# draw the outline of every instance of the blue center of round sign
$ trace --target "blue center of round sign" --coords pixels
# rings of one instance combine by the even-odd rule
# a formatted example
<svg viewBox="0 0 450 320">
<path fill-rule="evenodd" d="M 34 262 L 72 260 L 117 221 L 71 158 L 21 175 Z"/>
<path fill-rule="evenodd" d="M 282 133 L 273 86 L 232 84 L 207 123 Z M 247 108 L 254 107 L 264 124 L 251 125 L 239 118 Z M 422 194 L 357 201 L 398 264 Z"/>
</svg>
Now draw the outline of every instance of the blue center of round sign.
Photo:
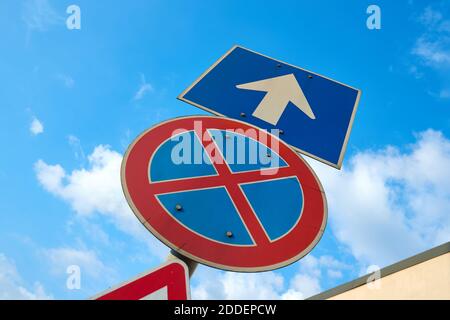
<svg viewBox="0 0 450 320">
<path fill-rule="evenodd" d="M 222 243 L 239 246 L 252 246 L 256 245 L 247 229 L 233 200 L 224 185 L 204 189 L 186 190 L 171 193 L 159 194 L 157 198 L 166 211 L 182 225 L 205 238 Z M 296 224 L 299 220 L 303 209 L 303 192 L 297 177 L 285 177 L 277 179 L 244 183 L 239 185 L 260 222 L 270 241 L 274 241 L 288 233 Z M 151 182 L 160 182 L 187 178 L 218 175 L 213 165 L 203 159 L 209 159 L 206 151 L 193 131 L 188 131 L 171 138 L 162 144 L 154 154 L 149 167 L 149 177 Z M 222 130 L 208 129 L 209 133 L 215 140 L 225 161 L 232 172 L 239 172 L 252 171 L 272 167 L 275 162 L 277 168 L 287 166 L 286 162 L 274 151 L 247 136 Z M 269 157 L 269 161 L 263 157 L 255 157 L 252 148 L 256 145 L 259 153 Z M 183 141 L 191 147 L 182 151 L 178 148 Z M 224 228 L 232 230 L 233 236 L 229 237 L 223 232 Z M 182 163 L 173 162 L 174 156 L 181 158 Z M 182 203 L 182 209 L 177 211 L 175 207 Z M 238 143 L 245 147 L 239 152 Z"/>
</svg>

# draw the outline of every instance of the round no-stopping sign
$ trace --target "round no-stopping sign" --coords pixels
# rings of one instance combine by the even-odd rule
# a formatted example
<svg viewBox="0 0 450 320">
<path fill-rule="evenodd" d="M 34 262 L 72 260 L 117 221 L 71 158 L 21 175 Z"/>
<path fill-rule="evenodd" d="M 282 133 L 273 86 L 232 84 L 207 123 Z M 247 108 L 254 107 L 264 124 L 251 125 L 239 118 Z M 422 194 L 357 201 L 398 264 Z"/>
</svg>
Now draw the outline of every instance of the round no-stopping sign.
<svg viewBox="0 0 450 320">
<path fill-rule="evenodd" d="M 123 189 L 128 202 L 138 218 L 152 234 L 175 251 L 196 261 L 220 269 L 249 272 L 270 270 L 285 266 L 296 261 L 312 250 L 323 234 L 327 218 L 326 198 L 320 182 L 306 162 L 277 137 L 258 128 L 240 121 L 216 117 L 195 116 L 174 119 L 159 124 L 141 134 L 130 146 L 123 159 L 121 176 Z"/>
</svg>

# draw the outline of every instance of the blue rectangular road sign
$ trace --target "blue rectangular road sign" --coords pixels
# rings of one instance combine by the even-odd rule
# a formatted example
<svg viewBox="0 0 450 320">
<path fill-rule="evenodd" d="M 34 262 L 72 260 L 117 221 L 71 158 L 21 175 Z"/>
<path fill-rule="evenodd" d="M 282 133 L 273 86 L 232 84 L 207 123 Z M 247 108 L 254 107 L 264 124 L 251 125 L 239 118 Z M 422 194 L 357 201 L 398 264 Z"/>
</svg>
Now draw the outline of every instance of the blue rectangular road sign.
<svg viewBox="0 0 450 320">
<path fill-rule="evenodd" d="M 298 151 L 339 169 L 342 162 L 361 92 L 359 90 L 303 69 L 268 57 L 239 46 L 234 46 L 205 72 L 177 98 L 217 115 L 243 120 L 264 129 L 280 129 L 280 137 Z"/>
</svg>

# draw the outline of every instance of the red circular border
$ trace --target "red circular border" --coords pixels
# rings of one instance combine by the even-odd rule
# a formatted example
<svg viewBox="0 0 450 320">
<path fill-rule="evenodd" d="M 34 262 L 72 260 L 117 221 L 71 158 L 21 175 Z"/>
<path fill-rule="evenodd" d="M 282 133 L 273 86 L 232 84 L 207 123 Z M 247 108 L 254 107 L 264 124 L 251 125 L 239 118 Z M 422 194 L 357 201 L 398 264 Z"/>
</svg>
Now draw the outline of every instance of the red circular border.
<svg viewBox="0 0 450 320">
<path fill-rule="evenodd" d="M 164 243 L 174 250 L 198 262 L 214 267 L 227 270 L 249 272 L 271 270 L 285 266 L 296 261 L 311 251 L 320 239 L 324 231 L 327 218 L 327 212 L 326 199 L 321 184 L 308 164 L 293 150 L 280 140 L 279 145 L 279 154 L 289 166 L 295 168 L 296 175 L 301 184 L 303 195 L 303 210 L 301 218 L 288 234 L 279 239 L 264 245 L 259 245 L 247 247 L 230 245 L 216 242 L 200 236 L 189 230 L 168 214 L 158 201 L 155 196 L 148 178 L 148 166 L 153 154 L 161 144 L 171 137 L 174 131 L 181 129 L 194 130 L 194 121 L 201 121 L 204 129 L 234 130 L 239 128 L 244 130 L 251 129 L 261 130 L 256 127 L 240 121 L 224 118 L 205 116 L 193 116 L 173 119 L 162 123 L 144 132 L 130 145 L 123 159 L 121 172 L 122 186 L 128 202 L 135 214 L 148 230 Z"/>
</svg>

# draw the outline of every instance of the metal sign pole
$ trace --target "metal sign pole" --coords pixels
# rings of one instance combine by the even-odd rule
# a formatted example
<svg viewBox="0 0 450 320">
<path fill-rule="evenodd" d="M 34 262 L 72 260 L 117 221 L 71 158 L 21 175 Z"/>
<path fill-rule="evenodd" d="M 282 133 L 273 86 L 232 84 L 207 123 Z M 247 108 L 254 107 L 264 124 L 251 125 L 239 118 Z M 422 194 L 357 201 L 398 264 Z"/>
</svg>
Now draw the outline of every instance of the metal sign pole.
<svg viewBox="0 0 450 320">
<path fill-rule="evenodd" d="M 182 261 L 187 265 L 189 272 L 189 277 L 191 278 L 198 265 L 198 263 L 188 258 L 173 250 L 170 250 L 170 252 L 167 258 L 168 261 L 174 260 L 178 259 Z"/>
</svg>

